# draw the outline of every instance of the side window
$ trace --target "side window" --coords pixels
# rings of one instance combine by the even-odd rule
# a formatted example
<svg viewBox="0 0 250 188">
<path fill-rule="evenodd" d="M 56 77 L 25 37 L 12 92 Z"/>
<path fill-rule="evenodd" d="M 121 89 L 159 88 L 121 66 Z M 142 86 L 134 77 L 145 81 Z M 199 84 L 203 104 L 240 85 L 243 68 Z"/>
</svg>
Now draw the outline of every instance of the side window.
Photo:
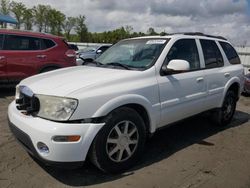
<svg viewBox="0 0 250 188">
<path fill-rule="evenodd" d="M 38 38 L 22 36 L 12 35 L 7 35 L 5 40 L 4 49 L 7 50 L 39 50 L 40 48 L 40 40 Z"/>
<path fill-rule="evenodd" d="M 40 39 L 42 40 L 41 45 L 41 49 L 43 50 L 51 48 L 54 46 L 55 46 L 55 44 L 52 40 L 46 39 Z"/>
<path fill-rule="evenodd" d="M 103 46 L 101 47 L 97 50 L 102 50 L 102 52 L 104 52 L 110 47 L 108 46 Z"/>
<path fill-rule="evenodd" d="M 224 51 L 226 55 L 228 60 L 229 60 L 230 64 L 238 64 L 242 63 L 240 61 L 240 59 L 237 53 L 233 47 L 228 43 L 224 42 L 219 42 Z"/>
<path fill-rule="evenodd" d="M 4 39 L 4 35 L 2 34 L 0 34 L 0 50 L 2 50 L 3 46 Z"/>
<path fill-rule="evenodd" d="M 207 68 L 211 68 L 222 67 L 224 64 L 222 55 L 215 41 L 211 40 L 206 40 L 202 39 L 200 40 L 204 56 L 205 62 L 206 69 Z"/>
<path fill-rule="evenodd" d="M 174 59 L 180 59 L 188 61 L 190 64 L 190 69 L 192 70 L 196 70 L 200 68 L 200 63 L 199 56 L 196 44 L 195 39 L 181 39 L 174 43 L 174 44 L 169 51 L 166 59 L 167 61 L 167 63 Z"/>
</svg>

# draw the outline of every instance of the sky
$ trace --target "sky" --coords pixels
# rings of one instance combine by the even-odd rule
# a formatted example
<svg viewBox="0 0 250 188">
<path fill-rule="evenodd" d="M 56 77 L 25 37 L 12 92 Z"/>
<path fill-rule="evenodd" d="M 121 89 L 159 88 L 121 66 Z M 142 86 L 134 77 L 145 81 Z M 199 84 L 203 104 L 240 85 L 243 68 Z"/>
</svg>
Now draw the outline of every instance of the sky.
<svg viewBox="0 0 250 188">
<path fill-rule="evenodd" d="M 235 44 L 240 45 L 246 44 L 250 47 L 250 0 L 41 0 L 37 1 L 31 0 L 14 0 L 17 1 L 22 2 L 29 7 L 39 4 L 49 5 L 61 11 L 67 16 L 72 16 L 85 15 L 88 29 L 92 32 L 101 32 L 114 29 L 128 25 L 133 27 L 133 31 L 140 32 L 138 31 L 146 32 L 150 26 L 152 27 L 158 32 L 164 31 L 168 33 L 181 32 L 201 32 L 214 35 L 220 35 L 225 37 Z"/>
</svg>

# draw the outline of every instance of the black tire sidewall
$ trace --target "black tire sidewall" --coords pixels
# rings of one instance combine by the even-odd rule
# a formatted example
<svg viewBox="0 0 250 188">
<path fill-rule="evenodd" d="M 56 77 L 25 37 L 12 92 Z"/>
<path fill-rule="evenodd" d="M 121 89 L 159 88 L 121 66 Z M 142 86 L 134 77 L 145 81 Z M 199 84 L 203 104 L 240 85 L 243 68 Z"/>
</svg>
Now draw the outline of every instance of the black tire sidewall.
<svg viewBox="0 0 250 188">
<path fill-rule="evenodd" d="M 98 162 L 102 170 L 112 173 L 122 172 L 132 166 L 140 157 L 143 151 L 144 146 L 146 138 L 146 132 L 144 122 L 142 118 L 140 116 L 135 110 L 128 108 L 122 108 L 115 111 L 105 118 L 105 126 L 101 129 L 96 138 L 94 142 L 95 146 L 95 154 Z M 139 139 L 137 147 L 133 154 L 130 158 L 123 162 L 119 162 L 119 163 L 112 161 L 109 157 L 106 151 L 106 144 L 108 136 L 113 127 L 118 123 L 125 120 L 128 120 L 134 123 L 138 129 Z"/>
<path fill-rule="evenodd" d="M 225 126 L 229 124 L 231 121 L 234 115 L 236 108 L 236 102 L 237 104 L 235 92 L 231 90 L 229 90 L 226 94 L 225 99 L 224 99 L 222 108 L 220 110 L 220 115 L 219 113 L 220 119 L 220 124 L 221 126 Z M 232 98 L 234 102 L 232 109 L 233 111 L 231 115 L 228 119 L 225 119 L 223 112 L 223 108 L 225 104 L 229 97 L 233 97 Z"/>
</svg>

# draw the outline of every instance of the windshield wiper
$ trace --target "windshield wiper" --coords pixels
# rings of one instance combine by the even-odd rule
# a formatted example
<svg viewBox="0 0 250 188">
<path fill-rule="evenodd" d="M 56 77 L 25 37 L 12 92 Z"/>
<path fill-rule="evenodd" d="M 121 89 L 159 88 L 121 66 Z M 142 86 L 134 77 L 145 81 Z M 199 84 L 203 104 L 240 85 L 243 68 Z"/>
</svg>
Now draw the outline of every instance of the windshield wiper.
<svg viewBox="0 0 250 188">
<path fill-rule="evenodd" d="M 118 66 L 128 70 L 132 69 L 127 65 L 116 62 L 113 62 L 105 64 L 106 65 L 110 66 L 108 65 L 114 66 Z M 103 65 L 104 65 L 104 64 L 103 63 Z"/>
</svg>

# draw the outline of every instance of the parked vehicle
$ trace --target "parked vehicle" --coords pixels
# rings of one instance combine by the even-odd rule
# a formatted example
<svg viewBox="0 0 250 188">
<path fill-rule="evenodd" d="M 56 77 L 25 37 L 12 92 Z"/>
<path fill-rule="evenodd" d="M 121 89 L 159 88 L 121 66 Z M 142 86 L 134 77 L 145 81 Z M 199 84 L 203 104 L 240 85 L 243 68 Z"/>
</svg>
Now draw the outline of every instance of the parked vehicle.
<svg viewBox="0 0 250 188">
<path fill-rule="evenodd" d="M 250 94 L 250 73 L 246 74 L 245 77 L 244 88 L 243 92 L 247 94 Z"/>
<path fill-rule="evenodd" d="M 104 52 L 112 45 L 110 44 L 105 44 L 107 45 L 91 46 L 90 46 L 78 51 L 77 65 L 82 65 L 86 62 L 95 60 L 98 57 Z"/>
<path fill-rule="evenodd" d="M 71 49 L 75 50 L 76 52 L 80 50 L 79 49 L 77 45 L 73 44 L 67 44 L 69 45 Z"/>
<path fill-rule="evenodd" d="M 40 73 L 64 67 L 75 66 L 76 64 L 76 59 L 74 50 L 71 49 L 66 42 L 62 37 L 55 36 L 47 34 L 24 31 L 3 29 L 0 29 L 0 82 L 17 82 L 27 77 Z"/>
<path fill-rule="evenodd" d="M 22 81 L 17 88 L 16 100 L 11 103 L 8 110 L 8 115 L 11 129 L 16 137 L 32 155 L 47 163 L 80 163 L 86 160 L 88 156 L 95 165 L 101 170 L 112 173 L 121 172 L 131 167 L 141 157 L 147 136 L 154 134 L 156 130 L 175 122 L 209 110 L 216 125 L 227 126 L 233 117 L 240 94 L 243 88 L 244 77 L 243 72 L 243 67 L 236 52 L 228 41 L 223 38 L 194 33 L 185 33 L 166 36 L 152 36 L 122 40 L 116 44 L 94 61 L 87 63 L 83 66 L 56 71 L 31 77 Z"/>
</svg>

